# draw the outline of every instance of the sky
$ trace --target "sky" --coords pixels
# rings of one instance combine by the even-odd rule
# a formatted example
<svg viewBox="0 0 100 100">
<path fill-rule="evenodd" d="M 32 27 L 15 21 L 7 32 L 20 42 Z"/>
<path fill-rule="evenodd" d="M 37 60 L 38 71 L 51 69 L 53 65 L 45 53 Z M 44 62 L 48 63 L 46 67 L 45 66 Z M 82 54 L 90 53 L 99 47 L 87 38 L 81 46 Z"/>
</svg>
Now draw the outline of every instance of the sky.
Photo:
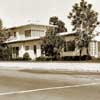
<svg viewBox="0 0 100 100">
<path fill-rule="evenodd" d="M 72 8 L 72 7 L 76 2 L 80 2 L 80 0 L 0 0 L 0 18 L 1 18 L 3 22 L 3 26 L 7 28 L 9 27 L 21 25 L 26 24 L 32 23 L 47 24 L 49 23 L 49 18 L 52 16 L 58 16 L 61 21 L 62 19 L 65 23 L 68 30 L 69 31 L 71 31 L 72 28 L 70 24 L 70 20 L 67 17 Z M 93 9 L 97 11 L 98 12 L 100 12 L 100 0 L 87 0 L 88 2 L 93 4 Z M 100 15 L 99 18 L 100 20 Z"/>
</svg>

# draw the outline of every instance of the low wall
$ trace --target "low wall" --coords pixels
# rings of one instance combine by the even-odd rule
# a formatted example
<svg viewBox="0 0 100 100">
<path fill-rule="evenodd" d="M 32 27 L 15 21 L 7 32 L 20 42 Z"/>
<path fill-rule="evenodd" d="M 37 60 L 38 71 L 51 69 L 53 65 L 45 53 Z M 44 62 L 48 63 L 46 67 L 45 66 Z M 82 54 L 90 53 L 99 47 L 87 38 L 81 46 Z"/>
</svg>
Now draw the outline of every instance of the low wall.
<svg viewBox="0 0 100 100">
<path fill-rule="evenodd" d="M 42 63 L 38 62 L 40 63 L 26 62 L 0 62 L 0 69 L 16 69 L 17 70 L 22 69 L 26 69 L 41 70 L 48 70 L 63 71 L 77 71 L 81 72 L 79 71 L 86 72 L 100 72 L 100 63 L 72 63 L 74 62 L 70 63 L 58 62 L 59 63 L 55 62 L 51 63 L 53 62 L 50 63 L 49 61 L 49 63 L 45 62 L 47 63 Z"/>
</svg>

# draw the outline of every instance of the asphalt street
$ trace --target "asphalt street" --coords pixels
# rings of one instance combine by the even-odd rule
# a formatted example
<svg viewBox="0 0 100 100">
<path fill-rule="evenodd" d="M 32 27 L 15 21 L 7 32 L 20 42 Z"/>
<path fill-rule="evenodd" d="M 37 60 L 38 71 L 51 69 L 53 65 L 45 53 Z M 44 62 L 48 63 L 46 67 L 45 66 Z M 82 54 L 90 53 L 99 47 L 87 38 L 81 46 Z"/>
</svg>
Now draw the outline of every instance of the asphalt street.
<svg viewBox="0 0 100 100">
<path fill-rule="evenodd" d="M 26 71 L 7 70 L 1 69 L 0 72 L 0 100 L 100 100 L 100 75 L 98 74 L 82 74 L 74 73 L 76 74 L 70 73 L 72 74 L 65 74 L 41 73 L 37 73 Z M 62 88 L 59 88 L 60 87 Z"/>
</svg>

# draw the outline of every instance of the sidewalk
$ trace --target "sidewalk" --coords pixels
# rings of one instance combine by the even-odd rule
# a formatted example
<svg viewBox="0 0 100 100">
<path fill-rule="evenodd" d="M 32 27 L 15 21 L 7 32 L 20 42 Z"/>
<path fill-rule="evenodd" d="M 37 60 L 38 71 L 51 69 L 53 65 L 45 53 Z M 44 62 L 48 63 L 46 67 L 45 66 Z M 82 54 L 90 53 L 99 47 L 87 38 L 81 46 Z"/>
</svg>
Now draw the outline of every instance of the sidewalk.
<svg viewBox="0 0 100 100">
<path fill-rule="evenodd" d="M 6 69 L 19 70 L 30 69 L 34 70 L 49 71 L 71 71 L 86 72 L 100 72 L 100 63 L 83 63 L 85 62 L 81 63 L 77 63 L 71 62 L 73 63 L 69 62 L 70 63 L 62 62 L 52 62 L 54 63 L 50 62 L 42 62 L 44 63 L 40 62 L 35 62 L 37 63 L 31 62 L 0 62 L 0 69 Z"/>
</svg>

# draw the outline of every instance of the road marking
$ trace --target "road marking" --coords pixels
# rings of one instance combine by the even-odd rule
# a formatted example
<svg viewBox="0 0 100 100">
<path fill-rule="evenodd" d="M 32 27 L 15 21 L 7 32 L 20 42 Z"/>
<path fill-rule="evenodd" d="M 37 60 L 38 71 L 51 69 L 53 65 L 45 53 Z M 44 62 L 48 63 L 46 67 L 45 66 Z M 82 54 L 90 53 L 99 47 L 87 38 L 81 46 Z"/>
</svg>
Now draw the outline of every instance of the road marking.
<svg viewBox="0 0 100 100">
<path fill-rule="evenodd" d="M 50 90 L 63 89 L 72 88 L 83 87 L 87 86 L 100 85 L 100 83 L 89 83 L 91 84 L 87 84 L 77 85 L 69 86 L 55 87 L 47 88 L 35 89 L 31 90 L 19 91 L 12 92 L 0 93 L 0 96 L 8 95 L 19 94 L 28 93 L 42 91 Z"/>
</svg>

